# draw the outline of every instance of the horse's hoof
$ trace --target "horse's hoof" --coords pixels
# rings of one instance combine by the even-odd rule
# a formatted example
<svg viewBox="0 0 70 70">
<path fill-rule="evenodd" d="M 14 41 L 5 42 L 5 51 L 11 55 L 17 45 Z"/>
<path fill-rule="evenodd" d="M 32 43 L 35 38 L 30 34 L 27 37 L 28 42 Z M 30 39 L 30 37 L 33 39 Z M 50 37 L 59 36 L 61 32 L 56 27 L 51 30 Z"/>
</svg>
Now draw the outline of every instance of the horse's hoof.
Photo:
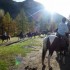
<svg viewBox="0 0 70 70">
<path fill-rule="evenodd" d="M 64 62 L 61 64 L 65 65 L 67 63 Z"/>
<path fill-rule="evenodd" d="M 42 70 L 45 70 L 46 65 L 43 65 Z"/>
<path fill-rule="evenodd" d="M 31 69 L 33 70 L 37 70 L 37 66 L 36 68 Z"/>
<path fill-rule="evenodd" d="M 49 70 L 52 70 L 52 67 L 50 67 Z"/>
<path fill-rule="evenodd" d="M 28 66 L 26 66 L 25 69 L 26 70 L 30 67 Z"/>
<path fill-rule="evenodd" d="M 32 68 L 29 68 L 29 70 L 32 70 Z M 27 68 L 27 70 L 28 70 L 28 69 Z"/>
</svg>

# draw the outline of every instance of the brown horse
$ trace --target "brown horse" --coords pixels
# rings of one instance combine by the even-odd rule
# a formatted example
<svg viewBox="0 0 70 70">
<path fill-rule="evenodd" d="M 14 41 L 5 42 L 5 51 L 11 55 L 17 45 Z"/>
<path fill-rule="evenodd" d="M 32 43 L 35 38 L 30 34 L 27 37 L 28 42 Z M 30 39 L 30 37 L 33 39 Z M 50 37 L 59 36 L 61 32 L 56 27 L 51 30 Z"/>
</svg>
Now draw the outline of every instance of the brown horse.
<svg viewBox="0 0 70 70">
<path fill-rule="evenodd" d="M 65 56 L 68 49 L 66 42 L 64 39 L 65 38 L 59 38 L 55 35 L 50 35 L 43 40 L 43 45 L 42 58 L 42 66 L 43 64 L 42 70 L 44 70 L 45 66 L 44 61 L 47 50 L 49 50 L 48 59 L 48 64 L 49 70 L 52 70 L 52 67 L 50 65 L 50 58 L 53 54 L 54 51 L 59 52 L 63 52 L 63 63 L 65 63 Z"/>
</svg>

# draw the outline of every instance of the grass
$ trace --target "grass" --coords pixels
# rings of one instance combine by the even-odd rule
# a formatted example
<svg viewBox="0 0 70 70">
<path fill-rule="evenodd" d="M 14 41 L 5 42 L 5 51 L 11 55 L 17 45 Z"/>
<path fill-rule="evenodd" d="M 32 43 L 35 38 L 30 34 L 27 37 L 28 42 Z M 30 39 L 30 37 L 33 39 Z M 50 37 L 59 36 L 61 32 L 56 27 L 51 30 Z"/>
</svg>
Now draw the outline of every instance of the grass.
<svg viewBox="0 0 70 70">
<path fill-rule="evenodd" d="M 9 41 L 14 42 L 14 41 L 18 41 L 18 37 L 12 37 L 12 39 L 11 37 Z M 0 44 L 2 44 L 2 40 L 0 38 Z M 7 42 L 7 41 L 6 39 L 3 43 Z"/>
<path fill-rule="evenodd" d="M 24 55 L 24 58 L 27 54 L 28 53 L 29 53 L 33 50 L 29 48 L 25 48 L 25 46 L 42 46 L 42 39 L 38 37 L 36 38 L 31 38 L 23 42 L 21 42 L 8 46 L 1 46 L 0 49 L 0 70 L 14 70 L 12 68 L 16 66 L 15 63 L 15 57 L 20 54 L 21 54 L 22 58 Z"/>
</svg>

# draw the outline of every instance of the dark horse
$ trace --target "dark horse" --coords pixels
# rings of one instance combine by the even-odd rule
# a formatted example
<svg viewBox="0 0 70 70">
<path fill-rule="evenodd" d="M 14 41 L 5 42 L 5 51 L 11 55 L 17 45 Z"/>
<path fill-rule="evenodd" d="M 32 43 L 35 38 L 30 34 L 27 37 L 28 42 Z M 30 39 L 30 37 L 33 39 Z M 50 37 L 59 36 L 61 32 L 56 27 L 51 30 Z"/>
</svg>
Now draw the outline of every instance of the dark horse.
<svg viewBox="0 0 70 70">
<path fill-rule="evenodd" d="M 48 59 L 48 64 L 49 70 L 52 70 L 52 67 L 50 65 L 50 58 L 53 54 L 54 51 L 59 52 L 63 52 L 63 57 L 62 61 L 63 59 L 63 63 L 65 63 L 65 56 L 68 48 L 67 47 L 66 40 L 65 42 L 64 38 L 59 38 L 55 35 L 50 35 L 43 40 L 43 45 L 42 58 L 42 66 L 43 64 L 42 70 L 44 70 L 45 66 L 44 61 L 47 50 L 49 50 Z"/>
<path fill-rule="evenodd" d="M 21 33 L 17 35 L 18 37 L 18 39 L 23 39 L 24 37 L 23 32 L 19 32 Z"/>
<path fill-rule="evenodd" d="M 2 35 L 1 34 L 0 38 L 2 41 L 3 43 L 4 40 L 8 40 L 6 41 L 10 40 L 10 36 L 6 35 L 8 36 Z"/>
</svg>

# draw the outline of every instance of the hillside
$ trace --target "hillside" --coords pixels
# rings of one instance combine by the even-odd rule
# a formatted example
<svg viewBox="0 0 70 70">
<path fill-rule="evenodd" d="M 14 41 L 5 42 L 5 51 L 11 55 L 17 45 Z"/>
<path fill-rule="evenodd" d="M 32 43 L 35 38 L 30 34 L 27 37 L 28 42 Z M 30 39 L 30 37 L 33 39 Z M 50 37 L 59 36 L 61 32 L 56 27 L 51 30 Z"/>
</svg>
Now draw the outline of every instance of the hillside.
<svg viewBox="0 0 70 70">
<path fill-rule="evenodd" d="M 0 8 L 5 10 L 5 12 L 9 12 L 10 13 L 12 17 L 14 17 L 19 13 L 21 9 L 24 9 L 25 11 L 29 11 L 29 13 L 31 14 L 39 9 L 43 7 L 42 5 L 36 2 L 31 0 L 32 1 L 28 0 L 21 2 L 17 2 L 10 0 L 0 0 Z M 28 13 L 25 14 L 27 14 L 30 15 Z"/>
<path fill-rule="evenodd" d="M 22 2 L 17 2 L 10 0 L 0 0 L 0 9 L 4 9 L 5 12 L 9 12 L 13 19 L 14 18 L 18 15 L 17 14 L 22 10 L 20 9 L 24 9 L 24 10 L 26 14 L 28 18 L 29 16 L 29 19 L 33 19 L 32 18 L 37 21 L 41 21 L 39 19 L 41 16 L 43 18 L 43 22 L 49 21 L 51 16 L 49 12 L 48 11 L 44 11 L 44 9 L 43 5 L 33 0 L 26 0 Z M 57 23 L 61 21 L 59 20 L 63 17 L 61 16 L 60 15 L 56 13 L 55 15 L 54 13 L 54 17 L 53 17 L 56 23 L 57 21 Z"/>
</svg>

